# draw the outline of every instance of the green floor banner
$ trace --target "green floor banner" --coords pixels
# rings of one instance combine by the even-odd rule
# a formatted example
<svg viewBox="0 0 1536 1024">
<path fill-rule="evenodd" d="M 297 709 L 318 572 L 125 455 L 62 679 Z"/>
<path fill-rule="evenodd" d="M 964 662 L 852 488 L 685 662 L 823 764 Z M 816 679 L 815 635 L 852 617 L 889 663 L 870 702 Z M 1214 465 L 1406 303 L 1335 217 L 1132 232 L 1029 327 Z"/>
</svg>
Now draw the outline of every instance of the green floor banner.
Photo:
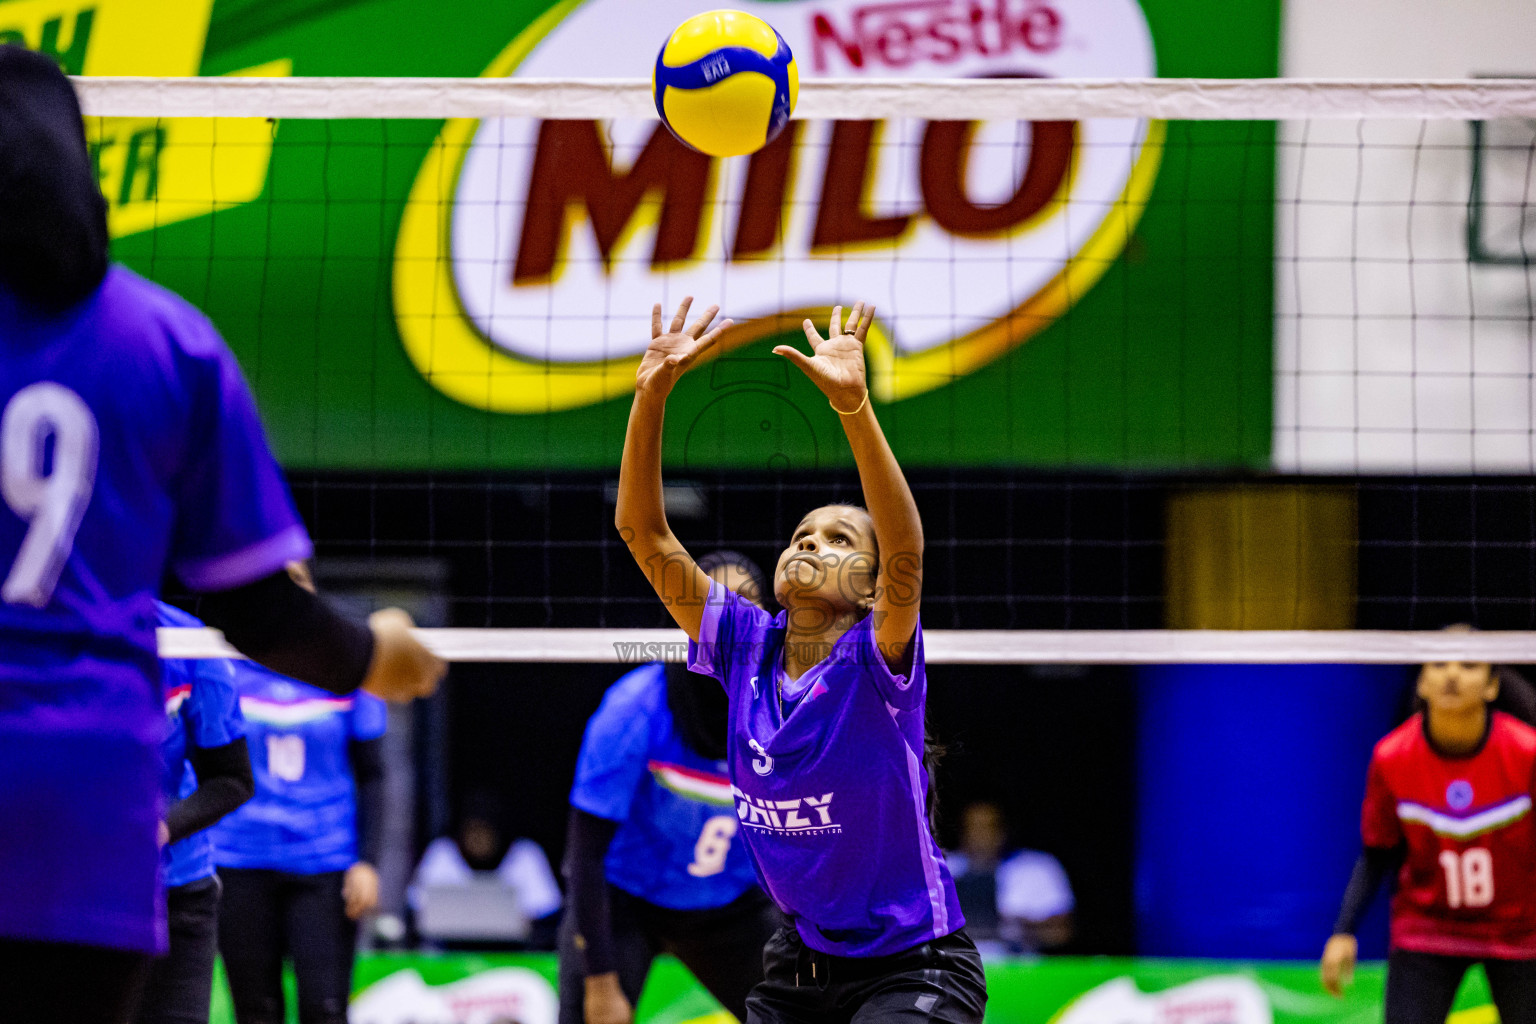
<svg viewBox="0 0 1536 1024">
<path fill-rule="evenodd" d="M 1109 958 L 991 960 L 987 966 L 989 997 L 986 1020 L 998 1024 L 1378 1024 L 1380 1020 L 1385 971 L 1382 964 L 1362 964 L 1350 993 L 1338 1000 L 1320 991 L 1315 964 Z M 551 954 L 377 954 L 359 959 L 350 1024 L 555 1024 L 557 1017 L 557 959 Z M 636 1015 L 636 1024 L 728 1024 L 732 1020 L 679 963 L 664 956 L 654 968 Z M 1482 970 L 1474 968 L 1463 987 L 1448 1024 L 1497 1024 Z M 234 1024 L 223 980 L 216 983 L 211 1024 Z M 290 979 L 289 1020 L 295 1020 Z"/>
</svg>

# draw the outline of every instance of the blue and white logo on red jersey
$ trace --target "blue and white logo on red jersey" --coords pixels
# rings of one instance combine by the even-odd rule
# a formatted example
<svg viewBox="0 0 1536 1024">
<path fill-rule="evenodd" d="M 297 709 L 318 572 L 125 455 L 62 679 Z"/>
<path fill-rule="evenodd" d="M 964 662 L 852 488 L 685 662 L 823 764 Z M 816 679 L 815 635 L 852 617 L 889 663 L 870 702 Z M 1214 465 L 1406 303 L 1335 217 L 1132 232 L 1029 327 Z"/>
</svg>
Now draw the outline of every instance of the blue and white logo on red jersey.
<svg viewBox="0 0 1536 1024">
<path fill-rule="evenodd" d="M 1446 803 L 1452 810 L 1459 811 L 1465 810 L 1471 806 L 1474 800 L 1474 791 L 1470 782 L 1462 779 L 1452 781 L 1448 786 L 1446 793 Z"/>
</svg>

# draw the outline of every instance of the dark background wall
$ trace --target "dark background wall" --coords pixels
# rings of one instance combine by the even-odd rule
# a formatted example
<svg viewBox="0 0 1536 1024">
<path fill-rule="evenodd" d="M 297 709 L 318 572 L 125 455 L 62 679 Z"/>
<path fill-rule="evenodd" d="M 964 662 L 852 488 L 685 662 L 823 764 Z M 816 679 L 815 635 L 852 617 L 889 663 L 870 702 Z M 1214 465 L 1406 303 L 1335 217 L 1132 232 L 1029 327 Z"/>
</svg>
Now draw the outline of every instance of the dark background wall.
<svg viewBox="0 0 1536 1024">
<path fill-rule="evenodd" d="M 613 531 L 611 474 L 372 476 L 296 473 L 291 480 L 322 559 L 433 558 L 444 565 L 450 624 L 464 626 L 662 626 L 658 603 Z M 1137 688 L 1132 668 L 931 666 L 930 722 L 950 751 L 940 774 L 944 841 L 952 841 L 959 810 L 972 799 L 995 799 L 1012 819 L 1016 843 L 1055 852 L 1070 873 L 1079 898 L 1079 952 L 1131 952 L 1135 946 Z M 1159 628 L 1162 623 L 1164 501 L 1176 489 L 1207 484 L 1204 478 L 1032 474 L 1007 471 L 927 472 L 910 474 L 927 533 L 924 621 L 929 628 L 1053 628 L 1094 629 Z M 1359 504 L 1359 626 L 1371 628 L 1435 628 L 1460 620 L 1495 629 L 1536 627 L 1536 481 L 1528 479 L 1372 479 L 1327 481 L 1354 489 Z M 447 813 L 473 788 L 488 784 L 504 795 L 511 833 L 535 837 L 557 864 L 563 849 L 565 802 L 584 723 L 622 669 L 613 665 L 456 665 L 445 692 Z M 851 473 L 781 476 L 718 474 L 668 479 L 673 525 L 693 551 L 729 545 L 771 565 L 796 520 L 817 504 L 860 497 Z M 1337 891 L 1349 869 L 1344 862 L 1317 885 Z M 1330 782 L 1358 795 L 1363 778 Z M 422 817 L 419 840 L 434 830 Z"/>
</svg>

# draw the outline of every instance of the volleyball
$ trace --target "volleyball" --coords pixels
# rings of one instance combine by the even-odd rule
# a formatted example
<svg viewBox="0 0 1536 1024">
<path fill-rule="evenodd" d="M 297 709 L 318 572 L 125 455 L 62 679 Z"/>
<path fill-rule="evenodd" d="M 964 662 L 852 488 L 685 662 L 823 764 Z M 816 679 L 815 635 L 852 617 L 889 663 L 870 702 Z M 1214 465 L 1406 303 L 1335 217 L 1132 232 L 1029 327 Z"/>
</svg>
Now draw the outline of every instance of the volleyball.
<svg viewBox="0 0 1536 1024">
<path fill-rule="evenodd" d="M 661 119 L 679 140 L 694 149 L 720 158 L 756 152 L 775 138 L 790 118 L 798 93 L 798 71 L 790 48 L 774 28 L 756 16 L 730 9 L 702 13 L 683 22 L 668 38 L 657 57 L 653 75 L 654 100 Z"/>
</svg>

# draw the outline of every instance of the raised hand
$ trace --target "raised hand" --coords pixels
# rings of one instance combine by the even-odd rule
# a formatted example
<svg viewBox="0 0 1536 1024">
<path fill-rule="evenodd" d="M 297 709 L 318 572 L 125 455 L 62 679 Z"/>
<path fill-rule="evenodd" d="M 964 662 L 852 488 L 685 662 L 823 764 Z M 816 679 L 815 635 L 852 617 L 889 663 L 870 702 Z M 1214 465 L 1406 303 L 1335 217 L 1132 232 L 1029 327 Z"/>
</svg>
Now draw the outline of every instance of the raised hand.
<svg viewBox="0 0 1536 1024">
<path fill-rule="evenodd" d="M 723 320 L 712 330 L 705 332 L 718 312 L 718 306 L 711 305 L 691 324 L 683 328 L 693 299 L 690 295 L 682 301 L 667 331 L 663 331 L 661 303 L 653 305 L 652 340 L 643 357 L 637 373 L 636 391 L 667 395 L 678 378 L 691 366 L 698 356 L 713 346 L 732 323 L 729 319 Z"/>
<path fill-rule="evenodd" d="M 827 397 L 835 409 L 848 414 L 858 410 L 867 398 L 867 387 L 864 354 L 865 338 L 876 308 L 859 301 L 848 315 L 845 334 L 841 306 L 834 307 L 829 324 L 829 336 L 823 340 L 809 319 L 804 321 L 803 327 L 814 354 L 808 357 L 791 345 L 779 345 L 772 351 L 787 358 L 802 370 Z"/>
</svg>

